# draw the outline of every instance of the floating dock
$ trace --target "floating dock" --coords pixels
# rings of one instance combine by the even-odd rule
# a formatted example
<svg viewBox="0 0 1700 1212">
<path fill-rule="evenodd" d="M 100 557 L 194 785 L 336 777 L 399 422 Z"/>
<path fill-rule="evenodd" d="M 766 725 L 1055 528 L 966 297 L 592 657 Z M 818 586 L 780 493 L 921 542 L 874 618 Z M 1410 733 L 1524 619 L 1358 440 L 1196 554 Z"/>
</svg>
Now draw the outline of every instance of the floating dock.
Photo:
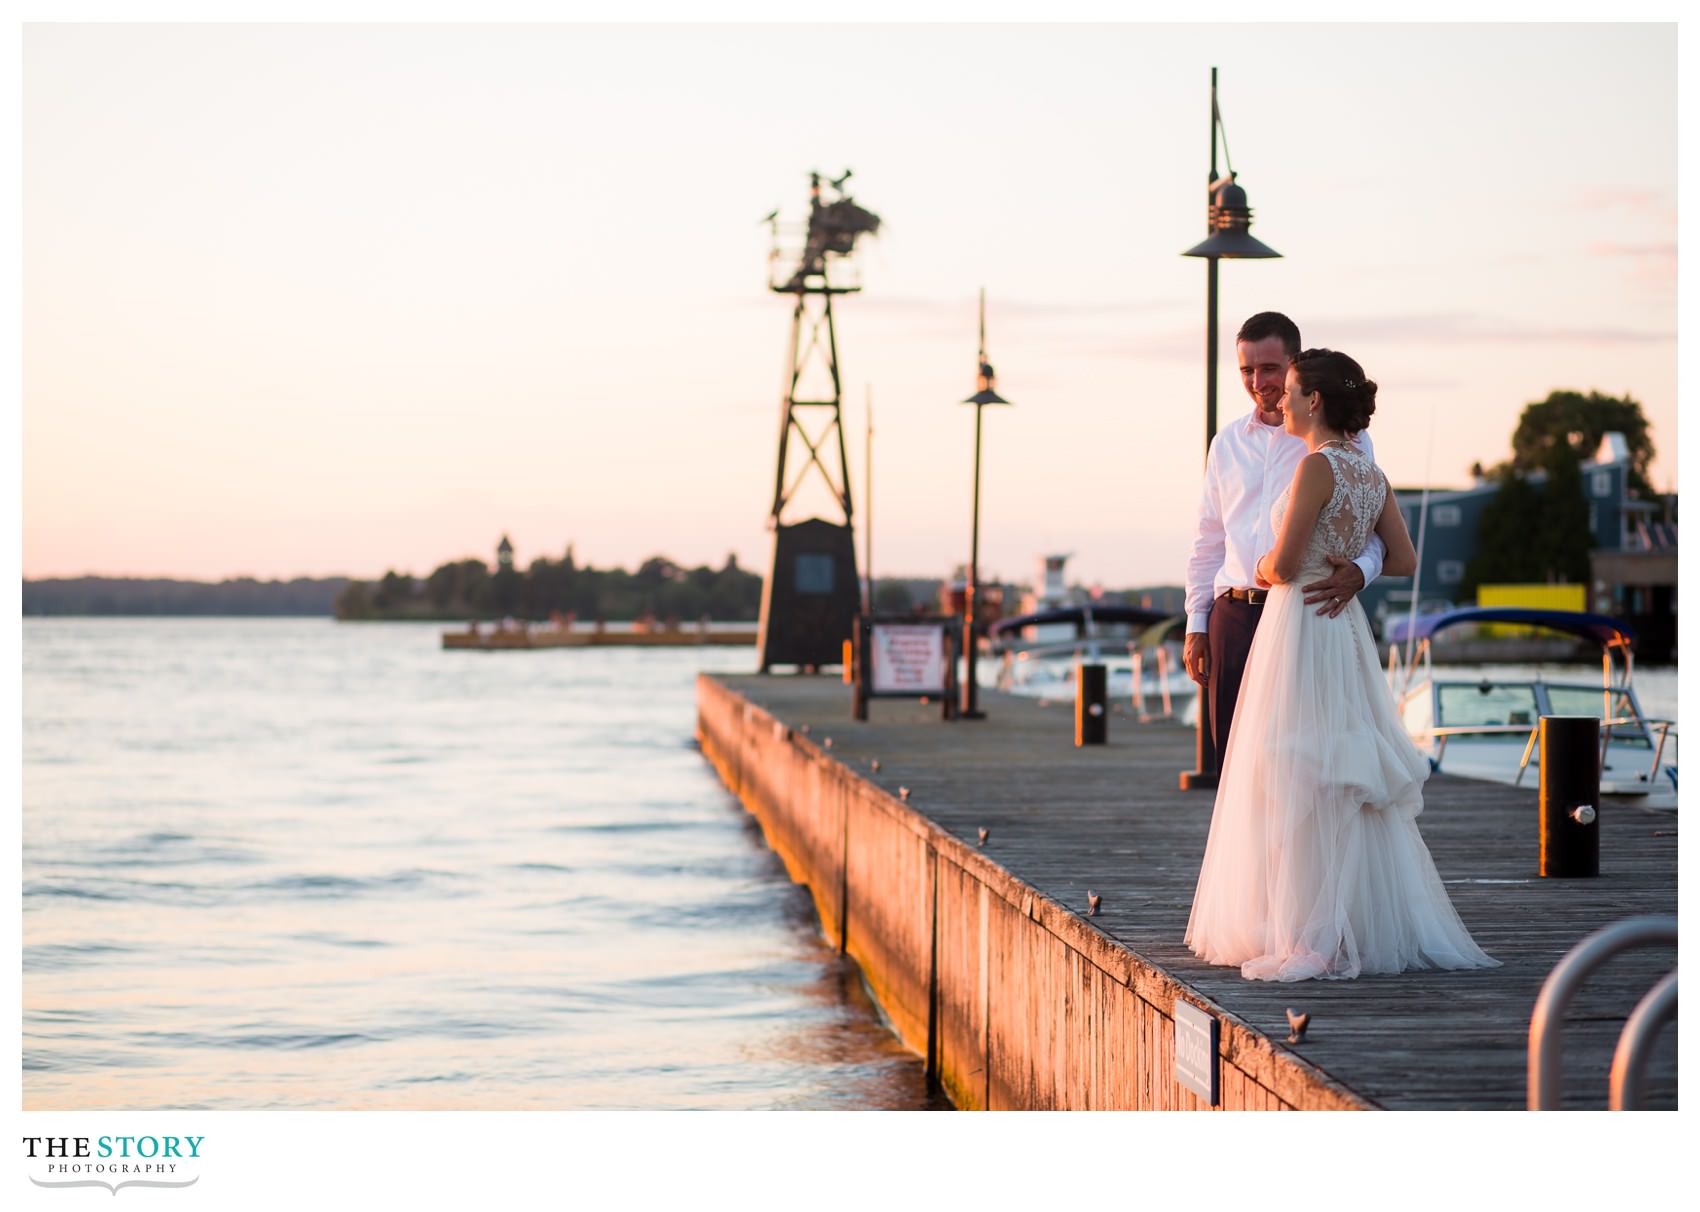
<svg viewBox="0 0 1700 1212">
<path fill-rule="evenodd" d="M 758 635 L 754 629 L 734 628 L 699 628 L 601 629 L 546 627 L 530 628 L 526 627 L 508 628 L 487 627 L 442 633 L 443 649 L 480 650 L 484 651 L 592 647 L 641 647 L 754 646 Z"/>
<path fill-rule="evenodd" d="M 1438 775 L 1429 782 L 1421 827 L 1455 907 L 1499 968 L 1278 984 L 1242 980 L 1237 970 L 1202 964 L 1182 942 L 1214 802 L 1210 793 L 1178 791 L 1177 772 L 1192 766 L 1193 732 L 1171 722 L 1138 725 L 1129 711 L 1111 715 L 1108 745 L 1075 748 L 1072 706 L 984 692 L 985 721 L 944 723 L 933 705 L 875 699 L 870 722 L 852 721 L 850 689 L 830 678 L 700 675 L 697 684 L 700 747 L 815 903 L 825 934 L 856 961 L 892 1025 L 959 1109 L 1204 1109 L 1210 1104 L 1176 1077 L 1176 1003 L 1189 1004 L 1217 1025 L 1217 1106 L 1224 1109 L 1521 1109 L 1526 1106 L 1528 1021 L 1543 979 L 1569 948 L 1596 928 L 1634 915 L 1677 912 L 1676 815 L 1607 803 L 1601 811 L 1601 876 L 1587 880 L 1538 877 L 1537 791 Z M 1675 965 L 1674 948 L 1647 948 L 1616 957 L 1585 984 L 1565 1021 L 1564 1106 L 1604 1108 L 1617 1034 L 1638 999 Z M 1677 1027 L 1672 1021 L 1654 1047 L 1646 1088 L 1651 1107 L 1675 1107 Z M 1303 1041 L 1288 1044 L 1287 1006 L 1311 1015 Z M 1103 900 L 1088 918 L 1088 890 Z"/>
</svg>

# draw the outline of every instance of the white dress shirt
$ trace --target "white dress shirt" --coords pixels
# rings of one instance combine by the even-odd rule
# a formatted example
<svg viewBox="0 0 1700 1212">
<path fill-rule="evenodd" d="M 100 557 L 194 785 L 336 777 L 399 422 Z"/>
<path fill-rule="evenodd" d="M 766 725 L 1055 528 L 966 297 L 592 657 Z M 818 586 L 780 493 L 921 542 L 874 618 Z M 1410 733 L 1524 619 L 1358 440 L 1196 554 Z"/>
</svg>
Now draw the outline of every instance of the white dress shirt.
<svg viewBox="0 0 1700 1212">
<path fill-rule="evenodd" d="M 1287 433 L 1282 425 L 1264 425 L 1253 409 L 1218 432 L 1209 447 L 1199 517 L 1188 571 L 1185 606 L 1188 634 L 1207 631 L 1209 613 L 1216 598 L 1231 588 L 1256 588 L 1254 571 L 1257 560 L 1275 546 L 1276 535 L 1271 523 L 1272 506 L 1291 483 L 1298 464 L 1309 451 L 1305 440 Z M 1373 533 L 1364 553 L 1355 561 L 1368 585 L 1380 575 L 1387 548 Z M 1357 437 L 1359 448 L 1373 459 L 1373 447 L 1366 431 Z"/>
</svg>

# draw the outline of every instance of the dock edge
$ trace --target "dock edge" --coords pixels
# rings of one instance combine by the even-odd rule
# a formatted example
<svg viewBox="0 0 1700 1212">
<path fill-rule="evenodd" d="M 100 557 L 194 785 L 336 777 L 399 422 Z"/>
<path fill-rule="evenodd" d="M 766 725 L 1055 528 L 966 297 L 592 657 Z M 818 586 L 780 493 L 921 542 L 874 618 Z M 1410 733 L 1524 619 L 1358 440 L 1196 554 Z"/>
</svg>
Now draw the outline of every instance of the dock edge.
<svg viewBox="0 0 1700 1212">
<path fill-rule="evenodd" d="M 837 760 L 811 740 L 708 674 L 697 675 L 697 739 L 705 756 L 756 821 L 793 880 L 809 888 L 826 937 L 852 958 L 902 1041 L 926 1060 L 928 1074 L 959 1109 L 1212 1110 L 1174 1079 L 1174 1003 L 1181 999 L 1203 1009 L 1219 1021 L 1219 1110 L 1372 1109 L 1376 1106 L 1102 932 Z"/>
</svg>

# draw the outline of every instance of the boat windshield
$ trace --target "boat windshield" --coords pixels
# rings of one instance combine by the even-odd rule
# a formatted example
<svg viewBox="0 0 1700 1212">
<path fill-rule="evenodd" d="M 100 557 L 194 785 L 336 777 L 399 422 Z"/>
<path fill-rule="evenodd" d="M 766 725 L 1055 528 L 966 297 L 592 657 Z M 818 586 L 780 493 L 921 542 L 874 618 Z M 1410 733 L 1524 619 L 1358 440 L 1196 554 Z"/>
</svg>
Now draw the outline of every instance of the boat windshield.
<svg viewBox="0 0 1700 1212">
<path fill-rule="evenodd" d="M 1537 694 L 1537 686 L 1526 683 L 1444 683 L 1436 688 L 1437 725 L 1449 728 L 1495 726 L 1535 726 L 1542 715 L 1606 717 L 1605 695 L 1598 688 L 1544 684 L 1545 704 Z M 1649 749 L 1652 740 L 1640 726 L 1619 724 L 1612 729 L 1612 747 Z M 1610 712 L 1618 719 L 1639 715 L 1630 696 L 1613 692 Z M 1491 735 L 1476 737 L 1461 733 L 1453 737 L 1452 744 L 1496 740 Z"/>
<path fill-rule="evenodd" d="M 1444 684 L 1438 687 L 1437 724 L 1449 727 L 1505 725 L 1533 725 L 1539 717 L 1538 706 L 1533 687 L 1528 685 L 1501 685 L 1483 683 L 1479 685 L 1469 684 Z M 1600 709 L 1599 697 L 1595 694 L 1595 713 Z M 1458 740 L 1469 739 L 1461 735 Z"/>
<path fill-rule="evenodd" d="M 1604 695 L 1598 690 L 1590 690 L 1582 687 L 1548 686 L 1548 693 L 1552 714 L 1567 716 L 1591 716 L 1604 719 L 1605 706 Z M 1650 739 L 1636 727 L 1620 726 L 1613 729 L 1612 744 L 1614 748 L 1650 748 Z M 1619 718 L 1636 714 L 1624 696 L 1613 694 L 1612 713 Z"/>
</svg>

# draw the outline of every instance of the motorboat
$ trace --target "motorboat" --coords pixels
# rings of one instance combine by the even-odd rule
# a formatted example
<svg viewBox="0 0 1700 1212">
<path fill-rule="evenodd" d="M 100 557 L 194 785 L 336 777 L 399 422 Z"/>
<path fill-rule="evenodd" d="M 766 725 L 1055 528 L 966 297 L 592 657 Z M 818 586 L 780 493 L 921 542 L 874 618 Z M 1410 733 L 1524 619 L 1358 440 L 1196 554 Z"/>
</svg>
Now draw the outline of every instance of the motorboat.
<svg viewBox="0 0 1700 1212">
<path fill-rule="evenodd" d="M 990 650 L 999 659 L 997 688 L 1039 698 L 1072 699 L 1075 694 L 1075 667 L 1083 662 L 1105 665 L 1108 698 L 1131 700 L 1141 719 L 1173 716 L 1197 688 L 1181 671 L 1176 635 L 1185 617 L 1145 608 L 1112 603 L 1084 603 L 1042 609 L 998 621 L 989 631 Z"/>
<path fill-rule="evenodd" d="M 1630 799 L 1644 807 L 1675 810 L 1677 802 L 1677 722 L 1646 717 L 1633 687 L 1633 627 L 1621 620 L 1597 613 L 1510 607 L 1468 607 L 1389 621 L 1387 679 L 1409 735 L 1427 755 L 1434 770 L 1517 785 L 1538 777 L 1540 720 L 1544 716 L 1593 716 L 1601 722 L 1601 797 Z M 1531 676 L 1447 676 L 1435 669 L 1434 638 L 1453 627 L 1502 623 L 1565 633 L 1599 647 L 1601 666 L 1599 679 L 1556 680 L 1537 672 Z"/>
</svg>

